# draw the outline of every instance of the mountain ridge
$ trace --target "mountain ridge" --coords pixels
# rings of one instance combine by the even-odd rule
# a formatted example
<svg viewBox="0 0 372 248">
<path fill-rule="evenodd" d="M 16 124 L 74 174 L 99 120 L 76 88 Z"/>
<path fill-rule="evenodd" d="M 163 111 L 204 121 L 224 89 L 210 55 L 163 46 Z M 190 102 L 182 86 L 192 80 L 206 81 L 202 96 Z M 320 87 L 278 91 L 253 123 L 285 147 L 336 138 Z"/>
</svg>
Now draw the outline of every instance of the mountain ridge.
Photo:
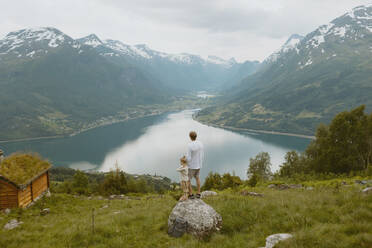
<svg viewBox="0 0 372 248">
<path fill-rule="evenodd" d="M 372 83 L 372 46 L 372 5 L 357 7 L 327 24 L 319 27 L 308 34 L 289 49 L 284 49 L 285 45 L 263 62 L 258 71 L 254 74 L 249 76 L 225 95 L 216 106 L 200 111 L 198 119 L 204 122 L 209 122 L 215 124 L 243 128 L 273 130 L 283 132 L 294 132 L 309 135 L 313 134 L 319 123 L 328 123 L 334 114 L 343 111 L 365 104 L 368 112 L 372 110 Z"/>
</svg>

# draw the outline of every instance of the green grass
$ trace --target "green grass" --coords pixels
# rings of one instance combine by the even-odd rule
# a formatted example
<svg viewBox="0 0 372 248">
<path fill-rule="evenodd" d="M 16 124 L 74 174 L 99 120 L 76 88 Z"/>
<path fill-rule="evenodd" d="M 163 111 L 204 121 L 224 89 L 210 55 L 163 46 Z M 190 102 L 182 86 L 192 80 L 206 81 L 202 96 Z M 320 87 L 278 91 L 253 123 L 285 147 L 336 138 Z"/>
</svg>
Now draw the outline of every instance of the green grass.
<svg viewBox="0 0 372 248">
<path fill-rule="evenodd" d="M 202 242 L 189 235 L 185 235 L 181 238 L 172 238 L 167 235 L 167 219 L 170 212 L 176 203 L 175 199 L 169 195 L 162 197 L 155 195 L 142 196 L 139 200 L 101 200 L 94 198 L 90 200 L 86 197 L 77 197 L 61 194 L 53 194 L 51 198 L 46 198 L 44 205 L 40 200 L 35 206 L 23 211 L 13 210 L 10 215 L 0 214 L 0 247 L 143 247 L 257 247 L 264 246 L 266 237 L 271 234 L 284 232 L 293 234 L 294 238 L 278 244 L 277 247 L 308 247 L 315 248 L 372 247 L 372 195 L 363 195 L 360 191 L 360 187 L 352 186 L 339 188 L 331 187 L 317 187 L 313 190 L 289 190 L 279 191 L 265 187 L 249 188 L 248 190 L 264 193 L 264 197 L 241 196 L 239 191 L 227 190 L 220 192 L 218 196 L 204 200 L 223 217 L 223 229 Z M 18 217 L 25 223 L 19 227 L 10 231 L 2 229 L 6 222 Z M 95 233 L 91 230 L 92 208 L 95 208 Z M 41 207 L 50 207 L 50 213 L 41 217 L 39 213 Z M 109 207 L 101 209 L 105 204 Z"/>
<path fill-rule="evenodd" d="M 40 173 L 51 167 L 51 165 L 48 161 L 43 159 L 37 154 L 31 154 L 33 153 L 26 154 L 18 153 L 14 153 L 4 159 L 0 165 L 0 175 L 4 177 L 14 183 L 20 185 L 25 184 L 36 176 Z"/>
</svg>

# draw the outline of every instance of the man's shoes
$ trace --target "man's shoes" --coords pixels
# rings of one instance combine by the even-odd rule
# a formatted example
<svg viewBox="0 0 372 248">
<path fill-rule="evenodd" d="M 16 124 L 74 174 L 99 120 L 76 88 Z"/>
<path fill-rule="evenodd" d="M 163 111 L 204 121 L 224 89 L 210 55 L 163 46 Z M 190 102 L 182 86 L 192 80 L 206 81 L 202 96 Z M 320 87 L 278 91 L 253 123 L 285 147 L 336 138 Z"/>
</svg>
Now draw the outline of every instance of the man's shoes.
<svg viewBox="0 0 372 248">
<path fill-rule="evenodd" d="M 201 198 L 201 194 L 196 194 L 196 198 L 200 199 Z"/>
<path fill-rule="evenodd" d="M 192 194 L 191 195 L 190 194 L 188 198 L 191 199 L 195 199 L 195 196 L 196 195 Z"/>
</svg>

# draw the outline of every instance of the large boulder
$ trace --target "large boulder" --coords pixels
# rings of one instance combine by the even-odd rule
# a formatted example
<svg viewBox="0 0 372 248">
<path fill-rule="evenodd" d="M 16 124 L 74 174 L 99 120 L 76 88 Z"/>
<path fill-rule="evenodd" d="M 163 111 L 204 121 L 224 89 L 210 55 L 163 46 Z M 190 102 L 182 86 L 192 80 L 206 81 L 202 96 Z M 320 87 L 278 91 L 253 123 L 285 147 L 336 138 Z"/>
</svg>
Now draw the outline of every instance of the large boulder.
<svg viewBox="0 0 372 248">
<path fill-rule="evenodd" d="M 203 238 L 211 234 L 216 231 L 219 231 L 222 226 L 222 219 L 221 215 L 216 212 L 210 205 L 206 204 L 203 200 L 199 199 L 189 199 L 189 200 L 178 202 L 176 206 L 173 209 L 168 219 L 168 235 L 175 237 L 179 237 L 186 233 L 191 234 L 198 238 Z"/>
</svg>

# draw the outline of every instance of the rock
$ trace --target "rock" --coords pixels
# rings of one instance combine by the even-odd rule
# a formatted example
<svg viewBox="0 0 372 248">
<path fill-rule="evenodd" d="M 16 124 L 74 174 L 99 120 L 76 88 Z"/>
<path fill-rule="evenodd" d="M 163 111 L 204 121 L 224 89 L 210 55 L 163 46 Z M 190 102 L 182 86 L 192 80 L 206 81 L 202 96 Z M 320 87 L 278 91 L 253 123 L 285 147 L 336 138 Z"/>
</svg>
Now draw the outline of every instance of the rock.
<svg viewBox="0 0 372 248">
<path fill-rule="evenodd" d="M 105 205 L 100 208 L 101 209 L 109 208 L 108 207 L 108 205 Z"/>
<path fill-rule="evenodd" d="M 279 234 L 275 234 L 271 235 L 266 238 L 266 244 L 265 248 L 271 248 L 275 247 L 276 244 L 283 240 L 285 240 L 293 237 L 291 236 L 293 235 L 285 233 L 281 233 Z"/>
<path fill-rule="evenodd" d="M 40 211 L 40 215 L 45 215 L 50 213 L 50 209 L 48 208 L 44 208 L 44 209 Z"/>
<path fill-rule="evenodd" d="M 4 229 L 6 230 L 10 230 L 15 228 L 24 223 L 20 221 L 19 223 L 17 220 L 18 219 L 13 219 L 11 220 L 7 223 L 5 224 Z"/>
<path fill-rule="evenodd" d="M 293 184 L 289 185 L 289 188 L 294 189 L 301 189 L 302 187 L 302 185 L 300 184 Z"/>
<path fill-rule="evenodd" d="M 268 185 L 268 188 L 276 188 L 276 185 L 275 184 L 272 184 Z"/>
<path fill-rule="evenodd" d="M 219 231 L 222 226 L 222 219 L 221 215 L 216 212 L 213 208 L 200 199 L 190 199 L 185 201 L 179 202 L 177 204 L 173 209 L 168 219 L 168 235 L 175 237 L 180 237 L 184 233 L 188 233 L 193 235 L 198 238 L 202 238 L 211 234 L 216 231 Z"/>
<path fill-rule="evenodd" d="M 314 187 L 310 186 L 305 188 L 307 189 L 305 190 L 314 190 Z"/>
<path fill-rule="evenodd" d="M 241 195 L 248 196 L 246 195 L 258 197 L 262 197 L 265 196 L 261 193 L 251 192 L 249 192 L 245 190 L 241 192 Z"/>
<path fill-rule="evenodd" d="M 344 181 L 342 181 L 341 184 L 341 185 L 345 186 L 343 185 L 347 185 L 348 184 Z"/>
<path fill-rule="evenodd" d="M 105 199 L 101 196 L 98 196 L 97 198 L 98 200 L 102 200 Z"/>
<path fill-rule="evenodd" d="M 125 199 L 125 195 L 123 194 L 119 195 L 110 195 L 109 198 L 110 200 L 119 199 Z"/>
<path fill-rule="evenodd" d="M 372 193 L 372 187 L 368 187 L 364 189 L 363 188 L 362 193 L 368 194 Z"/>
<path fill-rule="evenodd" d="M 51 198 L 51 193 L 49 189 L 48 189 L 45 195 L 45 196 L 49 198 L 50 196 Z"/>
<path fill-rule="evenodd" d="M 187 230 L 187 222 L 184 218 L 180 217 L 176 217 L 175 221 L 174 222 L 170 228 L 168 230 L 168 234 L 173 237 L 178 237 L 176 238 L 183 236 L 183 235 Z"/>
<path fill-rule="evenodd" d="M 280 190 L 285 190 L 291 188 L 286 184 L 280 184 L 275 187 Z"/>
<path fill-rule="evenodd" d="M 212 191 L 204 191 L 202 192 L 201 193 L 201 198 L 205 198 L 211 196 L 215 196 L 218 194 L 216 192 Z"/>
<path fill-rule="evenodd" d="M 11 213 L 11 209 L 8 208 L 4 210 L 4 213 L 7 215 Z"/>
<path fill-rule="evenodd" d="M 367 184 L 367 181 L 363 180 L 355 180 L 355 183 L 358 184 L 364 185 Z"/>
</svg>

